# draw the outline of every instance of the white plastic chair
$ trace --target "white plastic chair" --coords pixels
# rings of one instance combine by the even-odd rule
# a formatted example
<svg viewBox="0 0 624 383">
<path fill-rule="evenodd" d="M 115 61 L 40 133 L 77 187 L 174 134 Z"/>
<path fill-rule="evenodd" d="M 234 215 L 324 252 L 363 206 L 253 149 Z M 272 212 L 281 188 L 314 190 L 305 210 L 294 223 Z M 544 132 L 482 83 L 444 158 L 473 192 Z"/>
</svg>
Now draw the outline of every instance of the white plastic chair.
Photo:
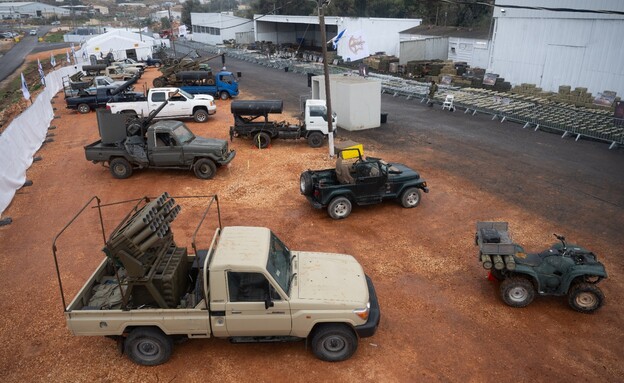
<svg viewBox="0 0 624 383">
<path fill-rule="evenodd" d="M 445 100 L 442 105 L 442 110 L 447 109 L 450 111 L 455 111 L 455 108 L 453 104 L 454 102 L 454 95 L 450 94 L 448 96 L 447 94 Z"/>
</svg>

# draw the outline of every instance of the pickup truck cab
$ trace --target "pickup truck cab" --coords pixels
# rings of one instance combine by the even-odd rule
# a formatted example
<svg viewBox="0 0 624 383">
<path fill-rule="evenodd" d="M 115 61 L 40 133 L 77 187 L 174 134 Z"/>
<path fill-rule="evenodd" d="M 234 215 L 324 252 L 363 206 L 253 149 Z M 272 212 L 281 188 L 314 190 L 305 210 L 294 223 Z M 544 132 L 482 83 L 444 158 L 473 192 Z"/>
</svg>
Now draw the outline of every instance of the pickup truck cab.
<svg viewBox="0 0 624 383">
<path fill-rule="evenodd" d="M 314 208 L 320 209 L 326 207 L 330 217 L 334 219 L 344 219 L 350 215 L 353 204 L 364 205 L 379 203 L 388 199 L 399 199 L 403 207 L 412 208 L 419 205 L 421 198 L 421 191 L 428 192 L 427 184 L 418 172 L 402 164 L 396 163 L 388 163 L 378 158 L 368 157 L 363 158 L 360 153 L 355 161 L 343 160 L 343 151 L 338 155 L 336 169 L 315 170 L 307 170 L 300 175 L 300 191 L 308 200 Z"/>
<path fill-rule="evenodd" d="M 157 117 L 158 119 L 185 118 L 192 118 L 197 122 L 207 122 L 209 115 L 215 114 L 217 108 L 213 97 L 209 95 L 192 95 L 178 88 L 150 88 L 148 92 L 146 100 L 137 102 L 111 102 L 106 105 L 113 113 L 120 113 L 146 116 L 152 111 L 158 108 L 166 99 L 170 101 L 160 112 Z"/>
<path fill-rule="evenodd" d="M 219 200 L 214 196 L 203 214 L 192 241 L 192 253 L 175 243 L 169 224 L 180 213 L 180 207 L 166 193 L 155 199 L 143 198 L 106 240 L 103 260 L 68 306 L 61 288 L 61 294 L 67 326 L 73 335 L 110 337 L 117 339 L 130 360 L 143 365 L 158 365 L 166 362 L 171 355 L 174 337 L 203 338 L 227 338 L 234 342 L 270 342 L 306 340 L 319 359 L 333 362 L 348 359 L 356 351 L 359 338 L 374 336 L 380 320 L 380 311 L 373 283 L 356 259 L 350 255 L 290 250 L 269 228 L 238 226 L 221 228 L 220 221 L 214 232 L 209 248 L 197 249 L 196 236 L 212 203 Z M 102 215 L 101 201 L 94 196 L 80 212 L 97 200 L 97 207 Z M 56 261 L 58 249 L 55 243 L 64 230 L 54 239 L 53 252 Z M 61 273 L 56 272 L 61 286 Z"/>
</svg>

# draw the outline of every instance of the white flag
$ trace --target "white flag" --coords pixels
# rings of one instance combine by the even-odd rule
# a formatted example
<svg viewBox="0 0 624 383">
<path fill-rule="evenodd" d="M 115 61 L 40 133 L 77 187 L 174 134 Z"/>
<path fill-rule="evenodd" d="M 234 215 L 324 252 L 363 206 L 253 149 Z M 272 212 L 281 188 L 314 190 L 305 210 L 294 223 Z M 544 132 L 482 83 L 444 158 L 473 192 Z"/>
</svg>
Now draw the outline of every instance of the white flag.
<svg viewBox="0 0 624 383">
<path fill-rule="evenodd" d="M 21 74 L 21 84 L 22 82 L 21 88 L 23 95 L 24 99 L 29 100 L 30 100 L 31 96 L 26 82 L 24 76 L 22 72 Z"/>
<path fill-rule="evenodd" d="M 339 47 L 339 53 L 348 61 L 354 61 L 365 58 L 369 56 L 369 51 L 366 37 L 362 30 L 351 33 L 347 39 L 347 44 L 341 44 Z"/>
<path fill-rule="evenodd" d="M 38 70 L 40 77 L 41 84 L 44 86 L 46 85 L 45 80 L 45 74 L 42 66 L 39 59 L 38 60 Z"/>
<path fill-rule="evenodd" d="M 53 69 L 56 65 L 56 61 L 55 58 L 53 54 L 51 54 L 50 64 L 52 67 Z"/>
</svg>

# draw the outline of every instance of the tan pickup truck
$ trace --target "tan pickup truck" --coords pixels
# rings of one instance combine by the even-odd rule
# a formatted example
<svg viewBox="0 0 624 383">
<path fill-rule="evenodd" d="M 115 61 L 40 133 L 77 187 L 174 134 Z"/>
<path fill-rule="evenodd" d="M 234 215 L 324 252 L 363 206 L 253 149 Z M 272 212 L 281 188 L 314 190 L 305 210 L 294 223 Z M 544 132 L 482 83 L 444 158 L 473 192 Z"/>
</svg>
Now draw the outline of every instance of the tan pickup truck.
<svg viewBox="0 0 624 383">
<path fill-rule="evenodd" d="M 67 325 L 73 335 L 113 337 L 122 343 L 124 352 L 137 364 L 156 365 L 166 362 L 171 355 L 174 337 L 203 338 L 228 338 L 235 342 L 265 342 L 307 340 L 318 358 L 328 361 L 341 361 L 347 359 L 356 351 L 359 338 L 373 336 L 380 320 L 380 311 L 373 284 L 354 257 L 341 254 L 290 251 L 270 229 L 258 227 L 220 227 L 216 227 L 209 249 L 196 249 L 196 237 L 210 207 L 218 199 L 214 195 L 203 214 L 192 240 L 193 255 L 175 244 L 169 225 L 181 209 L 166 193 L 155 199 L 143 197 L 105 241 L 104 259 L 70 304 L 66 305 L 59 272 L 59 281 Z M 92 205 L 102 211 L 100 200 L 94 197 L 81 211 Z M 71 222 L 54 239 L 53 252 L 57 266 L 57 240 Z"/>
</svg>

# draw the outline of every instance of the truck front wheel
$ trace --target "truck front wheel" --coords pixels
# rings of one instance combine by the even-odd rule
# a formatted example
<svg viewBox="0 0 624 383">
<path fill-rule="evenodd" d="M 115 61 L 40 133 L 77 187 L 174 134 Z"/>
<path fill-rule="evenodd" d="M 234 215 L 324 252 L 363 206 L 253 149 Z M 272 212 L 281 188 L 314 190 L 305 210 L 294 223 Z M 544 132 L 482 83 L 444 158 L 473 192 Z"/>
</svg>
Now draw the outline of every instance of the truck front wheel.
<svg viewBox="0 0 624 383">
<path fill-rule="evenodd" d="M 77 108 L 78 112 L 82 114 L 86 114 L 90 112 L 91 109 L 89 105 L 82 103 L 80 104 L 79 104 Z"/>
<path fill-rule="evenodd" d="M 269 146 L 271 141 L 271 137 L 265 132 L 260 132 L 256 134 L 253 136 L 254 145 L 260 149 L 264 149 L 268 147 Z"/>
<path fill-rule="evenodd" d="M 350 200 L 345 197 L 335 197 L 330 203 L 328 207 L 328 213 L 330 217 L 337 220 L 342 219 L 348 217 L 352 209 L 352 205 Z"/>
<path fill-rule="evenodd" d="M 525 307 L 533 301 L 535 294 L 535 289 L 531 281 L 523 277 L 512 277 L 506 279 L 501 283 L 500 290 L 502 298 L 507 305 L 518 308 Z"/>
<path fill-rule="evenodd" d="M 121 179 L 126 179 L 132 175 L 132 167 L 128 161 L 124 158 L 115 158 L 110 161 L 109 167 L 112 174 L 114 178 Z"/>
<path fill-rule="evenodd" d="M 216 165 L 210 159 L 202 158 L 197 161 L 194 165 L 193 169 L 195 174 L 197 178 L 204 179 L 209 179 L 213 178 L 216 173 Z"/>
<path fill-rule="evenodd" d="M 172 339 L 158 329 L 150 328 L 136 328 L 129 334 L 124 343 L 124 351 L 133 362 L 141 365 L 150 366 L 159 365 L 166 362 L 171 357 L 173 345 Z"/>
<path fill-rule="evenodd" d="M 208 114 L 206 110 L 202 109 L 199 109 L 195 111 L 193 115 L 194 120 L 199 123 L 206 122 L 208 119 Z"/>
<path fill-rule="evenodd" d="M 309 146 L 313 148 L 317 148 L 322 146 L 324 141 L 324 137 L 322 133 L 318 132 L 311 132 L 307 139 Z"/>
<path fill-rule="evenodd" d="M 592 313 L 602 307 L 604 300 L 604 295 L 597 285 L 586 283 L 577 283 L 571 287 L 568 293 L 568 302 L 571 308 L 582 313 Z"/>
<path fill-rule="evenodd" d="M 335 362 L 345 360 L 351 357 L 356 350 L 358 345 L 358 341 L 352 329 L 345 325 L 339 324 L 326 324 L 318 328 L 315 332 L 312 338 L 312 349 L 316 357 L 325 361 Z"/>
<path fill-rule="evenodd" d="M 230 97 L 228 93 L 229 92 L 223 91 L 221 91 L 219 95 L 221 100 L 226 100 Z"/>
<path fill-rule="evenodd" d="M 416 187 L 411 187 L 404 191 L 401 196 L 401 203 L 404 208 L 411 208 L 416 207 L 420 203 L 421 195 L 420 191 Z"/>
</svg>

